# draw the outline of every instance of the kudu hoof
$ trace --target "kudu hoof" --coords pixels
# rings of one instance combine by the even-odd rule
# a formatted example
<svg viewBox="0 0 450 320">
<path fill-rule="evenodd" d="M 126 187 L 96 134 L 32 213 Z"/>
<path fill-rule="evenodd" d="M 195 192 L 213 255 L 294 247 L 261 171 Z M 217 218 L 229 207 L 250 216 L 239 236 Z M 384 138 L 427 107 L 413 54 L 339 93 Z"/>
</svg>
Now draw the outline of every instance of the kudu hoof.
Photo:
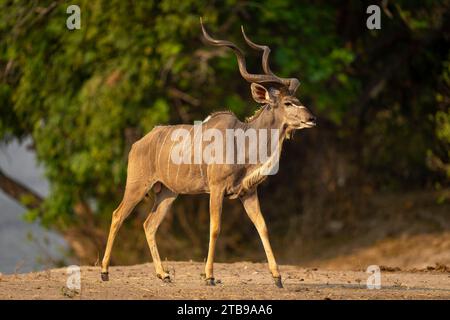
<svg viewBox="0 0 450 320">
<path fill-rule="evenodd" d="M 109 281 L 109 273 L 107 272 L 101 272 L 101 277 L 102 281 Z"/>
<path fill-rule="evenodd" d="M 274 277 L 274 281 L 276 286 L 279 288 L 283 288 L 283 285 L 281 280 L 281 276 L 277 277 Z"/>
<path fill-rule="evenodd" d="M 206 285 L 209 286 L 214 286 L 216 285 L 215 280 L 214 278 L 207 278 L 206 280 L 205 278 Z"/>
<path fill-rule="evenodd" d="M 157 274 L 157 277 L 163 281 L 165 283 L 171 283 L 171 279 L 169 275 L 161 276 L 163 275 Z"/>
</svg>

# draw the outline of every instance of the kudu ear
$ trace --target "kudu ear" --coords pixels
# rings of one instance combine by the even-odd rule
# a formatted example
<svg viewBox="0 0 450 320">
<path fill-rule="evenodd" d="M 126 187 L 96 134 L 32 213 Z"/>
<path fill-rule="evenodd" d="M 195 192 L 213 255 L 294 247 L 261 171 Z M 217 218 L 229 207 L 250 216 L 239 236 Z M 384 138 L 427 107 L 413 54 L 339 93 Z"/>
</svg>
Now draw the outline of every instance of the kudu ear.
<svg viewBox="0 0 450 320">
<path fill-rule="evenodd" d="M 270 94 L 269 90 L 268 90 L 263 86 L 259 84 L 255 83 L 251 83 L 251 92 L 254 100 L 259 103 L 264 104 L 273 104 L 275 101 L 274 97 Z"/>
</svg>

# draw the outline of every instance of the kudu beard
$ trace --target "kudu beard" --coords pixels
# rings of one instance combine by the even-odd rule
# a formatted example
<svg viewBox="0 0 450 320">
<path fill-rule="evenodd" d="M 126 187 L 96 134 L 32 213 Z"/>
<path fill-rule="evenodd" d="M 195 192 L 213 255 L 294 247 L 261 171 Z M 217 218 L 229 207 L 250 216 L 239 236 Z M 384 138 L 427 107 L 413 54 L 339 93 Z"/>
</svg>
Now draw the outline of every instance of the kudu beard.
<svg viewBox="0 0 450 320">
<path fill-rule="evenodd" d="M 281 147 L 279 129 L 256 129 L 252 128 L 242 129 L 228 129 L 222 130 L 215 128 L 203 128 L 203 121 L 195 121 L 192 129 L 179 128 L 173 131 L 171 135 L 172 146 L 170 154 L 170 158 L 173 163 L 177 165 L 188 164 L 195 164 L 199 165 L 203 164 L 248 165 L 260 165 L 260 173 L 264 175 L 274 175 L 278 172 Z"/>
</svg>

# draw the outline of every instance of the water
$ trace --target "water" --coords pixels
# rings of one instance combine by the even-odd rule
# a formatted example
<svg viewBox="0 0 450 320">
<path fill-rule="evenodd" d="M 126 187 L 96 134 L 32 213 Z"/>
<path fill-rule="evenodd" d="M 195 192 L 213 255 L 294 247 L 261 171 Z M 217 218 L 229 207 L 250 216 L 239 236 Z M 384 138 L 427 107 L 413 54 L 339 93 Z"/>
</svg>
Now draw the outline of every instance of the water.
<svg viewBox="0 0 450 320">
<path fill-rule="evenodd" d="M 45 269 L 54 266 L 55 261 L 64 259 L 64 253 L 67 249 L 67 245 L 62 236 L 52 231 L 46 230 L 37 223 L 28 223 L 23 220 L 24 208 L 14 200 L 0 191 L 0 272 L 6 274 L 15 272 L 20 273 Z M 3 172 L 9 176 L 19 181 L 33 190 L 40 195 L 45 197 L 48 193 L 49 189 L 48 183 L 43 176 L 43 169 L 37 165 L 34 153 L 26 148 L 30 143 L 29 139 L 20 144 L 16 140 L 7 145 L 2 145 L 0 149 L 0 167 Z"/>
</svg>

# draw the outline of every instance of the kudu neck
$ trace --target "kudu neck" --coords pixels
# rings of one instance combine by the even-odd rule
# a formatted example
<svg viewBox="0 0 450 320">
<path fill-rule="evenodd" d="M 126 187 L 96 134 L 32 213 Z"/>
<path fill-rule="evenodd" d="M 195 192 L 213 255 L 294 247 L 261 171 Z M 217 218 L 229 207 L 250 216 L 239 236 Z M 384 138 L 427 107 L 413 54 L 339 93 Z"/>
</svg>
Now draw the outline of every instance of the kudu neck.
<svg viewBox="0 0 450 320">
<path fill-rule="evenodd" d="M 249 190 L 264 180 L 267 175 L 275 174 L 278 170 L 278 165 L 282 148 L 286 135 L 286 129 L 284 124 L 283 117 L 278 110 L 266 105 L 261 110 L 257 116 L 247 123 L 247 128 L 256 130 L 258 135 L 258 163 L 254 164 L 251 164 L 247 167 L 248 173 L 242 181 L 243 188 Z M 266 148 L 261 148 L 261 144 L 266 144 Z M 266 133 L 266 139 L 262 140 L 264 133 Z"/>
<path fill-rule="evenodd" d="M 285 124 L 283 120 L 283 116 L 279 114 L 278 110 L 266 105 L 264 106 L 259 115 L 249 122 L 247 123 L 248 127 L 256 130 L 259 136 L 259 130 L 263 129 L 266 130 L 267 138 L 265 142 L 267 144 L 266 149 L 269 153 L 268 156 L 272 159 L 272 155 L 276 158 L 270 161 L 279 161 L 279 157 L 286 137 L 286 128 Z M 261 163 L 257 164 L 249 167 L 255 169 L 261 167 Z M 279 131 L 274 134 L 274 130 Z M 259 145 L 262 141 L 258 142 L 258 146 Z M 275 138 L 277 141 L 272 140 Z"/>
<path fill-rule="evenodd" d="M 256 130 L 261 129 L 268 129 L 270 132 L 270 129 L 275 129 L 279 130 L 280 138 L 282 138 L 281 143 L 284 138 L 286 129 L 285 129 L 283 120 L 282 116 L 277 113 L 271 106 L 265 105 L 262 109 L 261 113 L 253 119 L 247 123 L 248 127 Z"/>
</svg>

